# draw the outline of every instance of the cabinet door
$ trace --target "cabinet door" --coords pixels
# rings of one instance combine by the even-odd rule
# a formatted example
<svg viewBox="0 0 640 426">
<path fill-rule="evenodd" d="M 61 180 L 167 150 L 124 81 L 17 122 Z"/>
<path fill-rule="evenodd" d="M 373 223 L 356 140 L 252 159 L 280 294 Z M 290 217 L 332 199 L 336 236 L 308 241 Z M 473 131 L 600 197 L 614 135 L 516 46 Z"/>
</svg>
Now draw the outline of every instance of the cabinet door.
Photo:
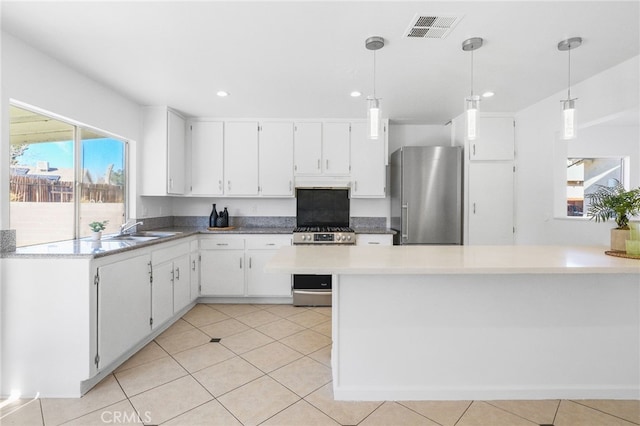
<svg viewBox="0 0 640 426">
<path fill-rule="evenodd" d="M 247 257 L 248 268 L 247 273 L 247 296 L 278 296 L 291 297 L 291 275 L 283 273 L 268 273 L 264 272 L 265 265 L 277 252 L 277 250 L 247 250 Z"/>
<path fill-rule="evenodd" d="M 144 338 L 150 331 L 151 306 L 150 299 L 150 281 L 149 270 L 150 256 L 142 255 L 123 261 L 103 266 L 98 269 L 99 280 L 98 289 L 98 343 L 99 367 L 107 366 Z"/>
<path fill-rule="evenodd" d="M 323 157 L 322 166 L 324 174 L 329 175 L 348 175 L 350 172 L 350 123 L 333 123 L 323 123 L 322 140 L 322 147 Z"/>
<path fill-rule="evenodd" d="M 167 162 L 168 176 L 167 189 L 167 193 L 172 194 L 184 194 L 185 186 L 185 120 L 174 112 L 169 110 L 168 113 L 168 130 L 167 151 L 168 155 Z"/>
<path fill-rule="evenodd" d="M 200 255 L 197 253 L 191 253 L 190 258 L 190 265 L 191 269 L 190 274 L 190 300 L 193 301 L 199 297 L 200 293 Z"/>
<path fill-rule="evenodd" d="M 154 329 L 161 325 L 173 315 L 173 266 L 172 261 L 157 265 L 153 265 L 153 278 L 151 294 L 151 307 Z"/>
<path fill-rule="evenodd" d="M 191 300 L 191 287 L 190 274 L 191 270 L 190 265 L 190 256 L 186 254 L 174 260 L 173 265 L 174 276 L 173 287 L 173 313 L 176 313 L 188 305 Z"/>
<path fill-rule="evenodd" d="M 224 124 L 221 122 L 214 122 L 196 121 L 191 123 L 190 127 L 191 133 L 191 194 L 196 195 L 223 195 L 223 162 Z"/>
<path fill-rule="evenodd" d="M 514 179 L 513 166 L 510 162 L 502 163 L 473 163 L 469 164 L 468 219 L 468 245 L 492 245 L 513 244 L 513 217 L 514 213 L 513 204 Z"/>
<path fill-rule="evenodd" d="M 296 175 L 319 175 L 322 171 L 321 167 L 322 155 L 322 124 L 318 122 L 310 122 L 308 123 L 296 123 L 294 137 L 294 171 Z"/>
<path fill-rule="evenodd" d="M 260 192 L 262 196 L 293 196 L 293 142 L 294 138 L 293 123 L 262 123 L 259 137 L 259 158 Z"/>
<path fill-rule="evenodd" d="M 476 140 L 469 142 L 470 160 L 513 160 L 514 156 L 514 122 L 513 118 L 507 117 L 481 117 L 478 122 L 478 136 Z"/>
<path fill-rule="evenodd" d="M 367 139 L 366 134 L 366 123 L 353 123 L 351 126 L 351 171 L 352 187 L 351 198 L 368 198 L 385 197 L 386 175 L 384 137 L 374 140 Z"/>
<path fill-rule="evenodd" d="M 244 289 L 244 250 L 206 250 L 201 252 L 201 292 L 202 296 L 243 296 L 245 292 Z"/>
<path fill-rule="evenodd" d="M 224 190 L 226 195 L 258 195 L 258 122 L 226 122 L 225 126 L 224 149 L 224 166 L 225 186 Z"/>
</svg>

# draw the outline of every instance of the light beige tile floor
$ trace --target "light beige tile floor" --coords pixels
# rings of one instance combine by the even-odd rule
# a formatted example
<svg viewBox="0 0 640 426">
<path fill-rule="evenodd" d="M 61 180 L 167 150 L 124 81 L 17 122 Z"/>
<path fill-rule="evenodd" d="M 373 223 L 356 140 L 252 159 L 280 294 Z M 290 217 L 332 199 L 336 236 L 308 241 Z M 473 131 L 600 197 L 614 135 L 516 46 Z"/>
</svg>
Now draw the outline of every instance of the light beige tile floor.
<svg viewBox="0 0 640 426">
<path fill-rule="evenodd" d="M 534 426 L 538 425 L 573 426 L 623 426 L 640 425 L 640 401 L 585 400 L 501 401 L 458 401 L 346 402 L 333 400 L 330 358 L 331 340 L 331 308 L 298 308 L 287 305 L 208 305 L 200 304 L 127 361 L 80 399 L 56 399 L 18 400 L 6 405 L 0 401 L 0 425 L 41 426 L 59 425 L 154 424 L 195 426 L 204 425 L 275 425 L 310 426 L 314 425 L 451 426 Z M 209 342 L 212 337 L 222 338 L 219 343 Z"/>
</svg>

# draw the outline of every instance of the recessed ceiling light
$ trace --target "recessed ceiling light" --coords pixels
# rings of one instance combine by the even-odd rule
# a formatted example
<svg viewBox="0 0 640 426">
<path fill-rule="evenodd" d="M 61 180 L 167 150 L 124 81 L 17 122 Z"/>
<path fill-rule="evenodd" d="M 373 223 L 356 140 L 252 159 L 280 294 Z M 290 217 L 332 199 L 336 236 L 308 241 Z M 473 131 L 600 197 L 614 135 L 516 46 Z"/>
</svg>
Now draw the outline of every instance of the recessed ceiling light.
<svg viewBox="0 0 640 426">
<path fill-rule="evenodd" d="M 359 97 L 363 94 L 361 92 L 357 91 L 352 91 L 350 94 L 351 97 Z"/>
<path fill-rule="evenodd" d="M 215 94 L 219 97 L 225 97 L 229 96 L 229 93 L 225 91 L 219 91 Z"/>
<path fill-rule="evenodd" d="M 490 91 L 485 91 L 482 95 L 482 97 L 487 98 L 493 97 L 495 94 L 494 92 Z"/>
</svg>

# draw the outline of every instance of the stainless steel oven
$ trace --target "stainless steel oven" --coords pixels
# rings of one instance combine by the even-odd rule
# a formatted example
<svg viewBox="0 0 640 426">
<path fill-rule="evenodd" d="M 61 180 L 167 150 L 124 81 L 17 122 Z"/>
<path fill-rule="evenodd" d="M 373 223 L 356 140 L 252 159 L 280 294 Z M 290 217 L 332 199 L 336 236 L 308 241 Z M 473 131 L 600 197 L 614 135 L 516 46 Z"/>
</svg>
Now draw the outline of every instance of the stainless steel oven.
<svg viewBox="0 0 640 426">
<path fill-rule="evenodd" d="M 298 188 L 296 192 L 297 204 L 297 225 L 293 233 L 293 244 L 314 246 L 323 245 L 354 245 L 356 239 L 354 230 L 349 227 L 350 202 L 348 189 L 310 188 Z M 298 306 L 331 306 L 332 288 L 332 275 L 308 275 L 293 275 L 293 305 Z"/>
</svg>

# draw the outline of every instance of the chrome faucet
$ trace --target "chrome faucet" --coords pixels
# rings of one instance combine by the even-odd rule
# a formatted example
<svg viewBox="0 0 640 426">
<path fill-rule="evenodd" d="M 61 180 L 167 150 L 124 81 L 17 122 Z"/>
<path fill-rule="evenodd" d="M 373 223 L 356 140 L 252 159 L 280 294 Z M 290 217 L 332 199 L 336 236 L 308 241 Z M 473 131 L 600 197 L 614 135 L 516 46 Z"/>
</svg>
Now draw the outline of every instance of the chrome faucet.
<svg viewBox="0 0 640 426">
<path fill-rule="evenodd" d="M 130 220 L 121 225 L 120 230 L 120 234 L 118 235 L 124 235 L 126 232 L 135 227 L 138 225 L 142 225 L 144 223 L 141 221 L 131 224 L 132 220 Z"/>
</svg>

